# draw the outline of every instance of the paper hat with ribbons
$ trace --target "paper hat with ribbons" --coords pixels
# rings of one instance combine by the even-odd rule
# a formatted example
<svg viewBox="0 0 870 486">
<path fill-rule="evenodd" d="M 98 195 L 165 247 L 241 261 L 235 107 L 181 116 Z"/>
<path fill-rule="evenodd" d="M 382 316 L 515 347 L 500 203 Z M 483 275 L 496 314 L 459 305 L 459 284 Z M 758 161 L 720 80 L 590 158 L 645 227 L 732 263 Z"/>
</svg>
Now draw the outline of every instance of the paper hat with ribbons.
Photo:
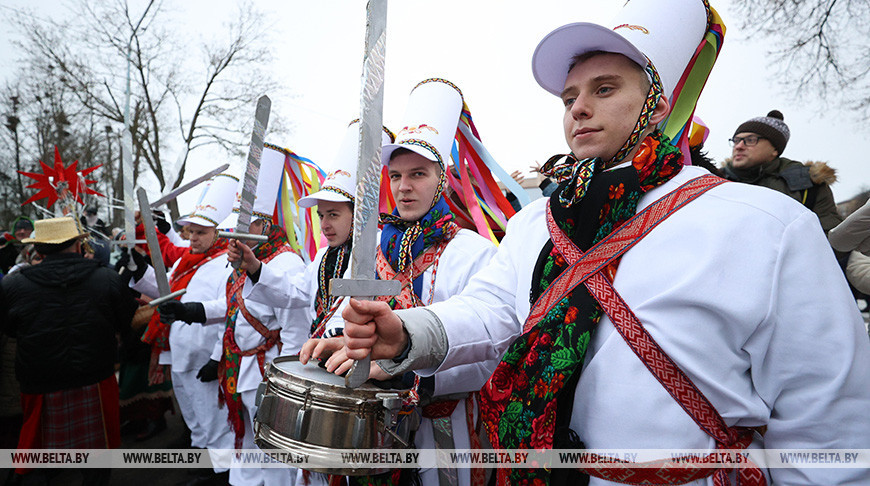
<svg viewBox="0 0 870 486">
<path fill-rule="evenodd" d="M 272 223 L 284 168 L 284 163 L 286 155 L 283 148 L 265 142 L 260 160 L 259 174 L 257 180 L 255 197 L 252 209 L 251 222 L 262 218 Z M 244 180 L 241 180 L 237 186 L 232 213 L 220 226 L 224 228 L 234 228 L 237 224 L 240 207 L 240 201 Z"/>
<path fill-rule="evenodd" d="M 504 231 L 508 220 L 515 212 L 505 197 L 496 179 L 505 185 L 526 205 L 529 201 L 527 194 L 492 157 L 483 144 L 461 91 L 456 85 L 443 78 L 430 78 L 420 82 L 412 91 L 404 117 L 402 130 L 397 134 L 395 143 L 383 146 L 382 162 L 387 165 L 393 152 L 400 147 L 413 151 L 446 168 L 441 174 L 446 176 L 446 183 L 452 190 L 447 202 L 455 216 L 464 224 L 474 228 L 478 233 L 496 243 Z M 381 184 L 381 212 L 391 212 L 395 206 L 388 184 Z"/>
<path fill-rule="evenodd" d="M 354 202 L 357 182 L 357 169 L 359 154 L 359 118 L 351 122 L 347 128 L 332 165 L 332 170 L 322 184 L 320 191 L 299 199 L 298 203 L 300 207 L 308 208 L 317 205 L 319 201 Z M 395 138 L 394 134 L 383 126 L 382 135 L 382 145 L 386 146 L 394 142 Z"/>
<path fill-rule="evenodd" d="M 182 225 L 193 224 L 209 227 L 218 227 L 231 214 L 233 205 L 236 198 L 236 192 L 239 182 L 239 177 L 228 173 L 222 173 L 213 177 L 203 189 L 199 199 L 191 213 L 179 219 L 177 223 Z"/>
<path fill-rule="evenodd" d="M 696 103 L 721 48 L 725 31 L 724 23 L 706 0 L 630 0 L 607 27 L 593 23 L 579 22 L 562 26 L 548 34 L 538 45 L 533 56 L 532 67 L 536 81 L 547 91 L 559 96 L 564 87 L 573 57 L 589 52 L 600 51 L 622 54 L 642 67 L 647 67 L 647 57 L 658 73 L 662 82 L 663 92 L 670 102 L 671 112 L 667 121 L 660 126 L 673 143 L 681 146 L 688 137 L 686 128 L 692 117 Z"/>
<path fill-rule="evenodd" d="M 402 123 L 403 128 L 398 132 L 394 143 L 384 145 L 382 151 L 382 163 L 388 166 L 392 153 L 399 148 L 409 149 L 441 165 L 442 169 L 446 169 L 449 160 L 463 107 L 463 99 L 461 91 L 451 82 L 438 78 L 430 78 L 419 83 L 411 92 Z"/>
</svg>

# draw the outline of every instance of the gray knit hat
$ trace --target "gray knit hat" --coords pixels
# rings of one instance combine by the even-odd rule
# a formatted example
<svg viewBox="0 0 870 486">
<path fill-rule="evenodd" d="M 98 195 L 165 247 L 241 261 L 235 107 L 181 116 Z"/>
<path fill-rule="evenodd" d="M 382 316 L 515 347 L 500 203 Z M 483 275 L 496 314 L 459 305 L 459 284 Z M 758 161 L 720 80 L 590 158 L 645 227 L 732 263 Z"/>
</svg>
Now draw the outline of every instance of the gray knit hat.
<svg viewBox="0 0 870 486">
<path fill-rule="evenodd" d="M 740 125 L 734 133 L 735 136 L 740 133 L 754 133 L 770 141 L 779 154 L 782 155 L 790 136 L 790 131 L 784 120 L 782 113 L 777 110 L 773 110 L 763 117 L 756 117 L 749 120 Z"/>
</svg>

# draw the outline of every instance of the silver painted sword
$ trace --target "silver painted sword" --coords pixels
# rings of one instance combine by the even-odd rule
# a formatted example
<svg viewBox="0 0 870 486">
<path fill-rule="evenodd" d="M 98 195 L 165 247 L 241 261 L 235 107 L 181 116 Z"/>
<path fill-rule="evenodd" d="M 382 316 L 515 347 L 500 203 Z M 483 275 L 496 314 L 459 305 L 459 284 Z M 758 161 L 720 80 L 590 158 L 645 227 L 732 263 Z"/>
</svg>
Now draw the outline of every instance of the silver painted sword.
<svg viewBox="0 0 870 486">
<path fill-rule="evenodd" d="M 229 168 L 230 164 L 225 164 L 205 174 L 171 191 L 150 203 L 150 207 L 154 209 L 176 198 L 181 194 L 210 179 L 214 176 L 221 173 Z"/>
<path fill-rule="evenodd" d="M 399 294 L 400 282 L 393 280 L 376 280 L 377 227 L 381 168 L 381 153 L 383 116 L 385 41 L 387 14 L 387 0 L 369 0 L 367 7 L 367 22 L 361 92 L 360 129 L 360 148 L 357 168 L 358 180 L 355 201 L 353 231 L 353 245 L 351 257 L 351 279 L 332 279 L 330 283 L 332 296 L 352 296 L 359 299 L 370 299 L 376 296 Z M 357 388 L 368 379 L 371 360 L 369 356 L 355 362 L 345 378 L 345 385 L 350 388 Z"/>
<path fill-rule="evenodd" d="M 137 194 L 140 210 L 140 214 L 143 219 L 143 224 L 150 253 L 152 266 L 154 267 L 157 285 L 160 296 L 149 302 L 150 306 L 155 307 L 164 302 L 175 299 L 185 293 L 187 289 L 181 289 L 175 292 L 171 292 L 166 270 L 156 233 L 154 221 L 151 213 L 146 191 L 144 188 L 138 188 Z"/>
<path fill-rule="evenodd" d="M 257 188 L 257 182 L 259 177 L 260 163 L 264 144 L 264 140 L 270 114 L 271 102 L 270 98 L 264 95 L 258 99 L 255 115 L 254 126 L 247 159 L 246 169 L 242 185 L 240 197 L 239 215 L 235 231 L 237 239 L 247 239 Z M 240 259 L 232 263 L 233 269 L 238 269 L 242 263 Z"/>
</svg>

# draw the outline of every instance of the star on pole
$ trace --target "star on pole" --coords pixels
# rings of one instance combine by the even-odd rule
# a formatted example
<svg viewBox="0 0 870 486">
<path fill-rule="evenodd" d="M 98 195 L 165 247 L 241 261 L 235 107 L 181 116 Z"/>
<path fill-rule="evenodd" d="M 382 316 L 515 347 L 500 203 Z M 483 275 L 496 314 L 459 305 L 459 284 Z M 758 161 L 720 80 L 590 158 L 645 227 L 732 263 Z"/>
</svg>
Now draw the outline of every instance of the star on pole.
<svg viewBox="0 0 870 486">
<path fill-rule="evenodd" d="M 26 187 L 39 190 L 26 201 L 22 205 L 37 201 L 44 198 L 48 199 L 47 207 L 51 207 L 57 200 L 63 198 L 67 195 L 79 203 L 85 205 L 79 194 L 90 194 L 105 197 L 104 195 L 87 186 L 98 181 L 84 178 L 103 164 L 77 171 L 78 160 L 74 162 L 69 166 L 65 168 L 58 149 L 55 145 L 54 167 L 50 166 L 41 161 L 42 173 L 33 173 L 22 171 L 17 172 L 36 181 Z"/>
</svg>

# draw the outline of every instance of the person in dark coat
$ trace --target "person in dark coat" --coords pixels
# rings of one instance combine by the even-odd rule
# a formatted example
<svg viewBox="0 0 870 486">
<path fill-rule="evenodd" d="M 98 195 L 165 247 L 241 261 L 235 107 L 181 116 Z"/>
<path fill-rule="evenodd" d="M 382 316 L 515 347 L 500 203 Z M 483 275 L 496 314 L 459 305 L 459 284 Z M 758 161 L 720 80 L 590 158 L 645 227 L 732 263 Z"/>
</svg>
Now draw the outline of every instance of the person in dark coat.
<svg viewBox="0 0 870 486">
<path fill-rule="evenodd" d="M 116 334 L 127 329 L 137 306 L 132 294 L 117 273 L 95 261 L 82 257 L 81 240 L 87 235 L 80 233 L 72 218 L 53 218 L 36 222 L 32 238 L 25 239 L 22 243 L 34 243 L 37 252 L 46 256 L 42 263 L 9 275 L 0 282 L 0 322 L 4 331 L 17 339 L 15 371 L 20 386 L 24 421 L 18 444 L 18 449 L 83 449 L 114 448 L 120 446 L 119 394 L 113 368 L 117 358 Z M 109 470 L 83 468 L 84 484 L 108 484 Z M 16 472 L 23 475 L 22 484 L 39 484 L 47 470 L 30 471 L 20 467 Z"/>
</svg>

